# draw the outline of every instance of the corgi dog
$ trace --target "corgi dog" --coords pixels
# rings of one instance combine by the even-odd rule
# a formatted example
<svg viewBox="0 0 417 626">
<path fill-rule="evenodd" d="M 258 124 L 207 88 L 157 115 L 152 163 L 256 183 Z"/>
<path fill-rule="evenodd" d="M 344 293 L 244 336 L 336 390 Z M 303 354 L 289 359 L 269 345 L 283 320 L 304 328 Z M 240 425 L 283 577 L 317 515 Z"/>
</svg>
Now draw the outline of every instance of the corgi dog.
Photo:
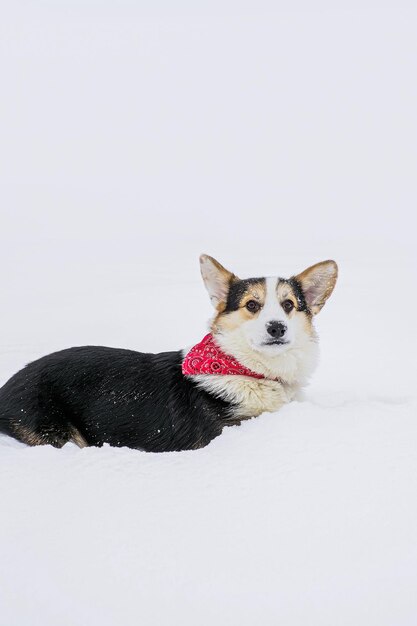
<svg viewBox="0 0 417 626">
<path fill-rule="evenodd" d="M 30 445 L 50 444 L 58 448 L 71 441 L 81 447 L 108 444 L 155 452 L 175 451 L 201 448 L 220 434 L 225 426 L 240 424 L 241 420 L 276 411 L 291 400 L 308 381 L 317 363 L 318 342 L 312 321 L 333 291 L 339 273 L 336 263 L 330 260 L 319 263 L 288 279 L 277 277 L 240 279 L 210 256 L 203 254 L 200 258 L 201 274 L 215 311 L 208 335 L 191 349 L 153 354 L 106 347 L 84 346 L 59 351 L 34 361 L 13 376 L 0 390 L 0 431 Z"/>
</svg>

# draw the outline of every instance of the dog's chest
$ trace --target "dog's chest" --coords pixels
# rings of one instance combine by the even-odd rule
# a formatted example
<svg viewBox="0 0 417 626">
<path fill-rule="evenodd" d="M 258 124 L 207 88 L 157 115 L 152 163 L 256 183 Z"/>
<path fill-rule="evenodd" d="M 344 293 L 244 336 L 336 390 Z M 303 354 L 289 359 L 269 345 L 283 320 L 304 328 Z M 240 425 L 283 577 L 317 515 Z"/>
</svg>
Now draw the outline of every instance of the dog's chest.
<svg viewBox="0 0 417 626">
<path fill-rule="evenodd" d="M 231 403 L 233 416 L 242 418 L 249 417 L 254 417 L 264 412 L 274 412 L 293 399 L 296 391 L 294 387 L 286 385 L 276 381 L 261 379 L 255 379 L 244 376 L 233 375 L 229 376 L 201 375 L 193 377 L 193 378 L 201 388 L 210 393 Z"/>
</svg>

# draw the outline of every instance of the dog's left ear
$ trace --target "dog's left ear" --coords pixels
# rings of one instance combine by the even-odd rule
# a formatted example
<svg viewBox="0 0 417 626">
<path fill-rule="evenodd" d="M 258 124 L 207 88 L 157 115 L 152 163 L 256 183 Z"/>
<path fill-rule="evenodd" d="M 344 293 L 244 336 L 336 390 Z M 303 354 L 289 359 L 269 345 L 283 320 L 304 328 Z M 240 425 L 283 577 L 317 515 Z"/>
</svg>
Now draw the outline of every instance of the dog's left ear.
<svg viewBox="0 0 417 626">
<path fill-rule="evenodd" d="M 330 296 L 336 284 L 338 273 L 338 267 L 335 261 L 331 260 L 327 260 L 316 264 L 308 268 L 301 273 L 294 277 L 301 285 L 308 307 L 314 315 L 318 313 L 324 305 L 327 300 Z"/>
<path fill-rule="evenodd" d="M 200 264 L 201 274 L 212 303 L 215 308 L 219 310 L 223 309 L 226 304 L 229 289 L 232 282 L 238 278 L 235 275 L 226 269 L 217 261 L 212 257 L 204 254 L 200 256 Z"/>
</svg>

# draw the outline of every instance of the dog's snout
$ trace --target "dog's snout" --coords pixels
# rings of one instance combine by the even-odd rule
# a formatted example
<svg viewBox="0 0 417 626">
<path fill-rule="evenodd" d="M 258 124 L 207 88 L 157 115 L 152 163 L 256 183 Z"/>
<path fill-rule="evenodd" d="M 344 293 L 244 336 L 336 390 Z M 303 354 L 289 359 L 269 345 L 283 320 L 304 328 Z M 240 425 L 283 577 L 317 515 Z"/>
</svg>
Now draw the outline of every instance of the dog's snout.
<svg viewBox="0 0 417 626">
<path fill-rule="evenodd" d="M 287 328 L 285 324 L 281 322 L 277 321 L 272 321 L 268 323 L 267 323 L 266 327 L 268 334 L 277 339 L 281 338 L 285 335 Z"/>
</svg>

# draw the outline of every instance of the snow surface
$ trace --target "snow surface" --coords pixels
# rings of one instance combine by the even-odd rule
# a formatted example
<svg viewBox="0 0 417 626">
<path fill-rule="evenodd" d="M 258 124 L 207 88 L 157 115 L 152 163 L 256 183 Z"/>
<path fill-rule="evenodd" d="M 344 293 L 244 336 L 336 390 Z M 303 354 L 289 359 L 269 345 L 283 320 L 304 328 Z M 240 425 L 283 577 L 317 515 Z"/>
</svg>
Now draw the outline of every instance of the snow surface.
<svg viewBox="0 0 417 626">
<path fill-rule="evenodd" d="M 195 452 L 148 454 L 127 449 L 29 448 L 9 438 L 0 436 L 0 626 L 166 625 L 413 626 L 417 623 L 417 440 L 415 370 L 416 109 L 416 8 L 407 2 L 292 3 L 214 2 L 197 7 L 184 1 L 143 3 L 86 0 L 63 3 L 6 1 L 0 25 L 2 73 L 0 168 L 0 267 L 2 291 L 0 350 L 0 377 L 2 382 L 28 361 L 70 345 L 99 344 L 153 351 L 183 348 L 202 338 L 211 309 L 198 272 L 198 253 L 210 253 L 239 275 L 292 274 L 321 259 L 336 258 L 341 278 L 332 297 L 317 319 L 323 358 L 302 401 L 227 430 L 206 448 Z"/>
</svg>

